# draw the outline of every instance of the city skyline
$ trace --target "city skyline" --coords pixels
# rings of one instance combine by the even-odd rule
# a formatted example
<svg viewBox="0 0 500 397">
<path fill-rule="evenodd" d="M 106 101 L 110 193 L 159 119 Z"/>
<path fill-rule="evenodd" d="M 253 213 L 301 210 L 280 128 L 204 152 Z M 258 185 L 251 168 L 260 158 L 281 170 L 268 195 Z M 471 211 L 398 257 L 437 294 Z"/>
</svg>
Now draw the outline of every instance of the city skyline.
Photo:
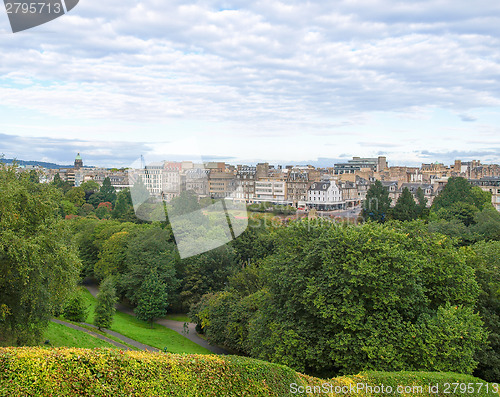
<svg viewBox="0 0 500 397">
<path fill-rule="evenodd" d="M 353 156 L 372 157 L 384 155 L 395 164 L 414 166 L 435 161 L 451 164 L 454 158 L 500 164 L 500 31 L 500 5 L 483 0 L 478 2 L 424 1 L 345 0 L 332 4 L 316 1 L 305 2 L 175 1 L 166 4 L 153 0 L 125 2 L 86 0 L 64 17 L 27 31 L 11 34 L 6 13 L 0 13 L 0 47 L 4 55 L 0 70 L 0 152 L 6 156 L 67 164 L 76 152 L 86 153 L 88 161 L 97 166 L 128 166 L 142 154 L 155 161 L 172 154 L 238 163 L 287 162 L 308 163 L 345 161 Z"/>
</svg>

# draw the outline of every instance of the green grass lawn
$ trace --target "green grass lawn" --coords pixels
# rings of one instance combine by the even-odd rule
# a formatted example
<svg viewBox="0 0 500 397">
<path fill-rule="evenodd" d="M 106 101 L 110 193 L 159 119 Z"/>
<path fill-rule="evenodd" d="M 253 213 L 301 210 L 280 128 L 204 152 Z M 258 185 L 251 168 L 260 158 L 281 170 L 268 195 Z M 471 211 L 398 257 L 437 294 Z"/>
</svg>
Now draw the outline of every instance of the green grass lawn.
<svg viewBox="0 0 500 397">
<path fill-rule="evenodd" d="M 185 314 L 168 314 L 163 318 L 170 320 L 182 322 L 188 322 L 188 323 L 192 322 L 190 318 Z"/>
<path fill-rule="evenodd" d="M 162 350 L 167 346 L 168 352 L 175 353 L 200 354 L 213 354 L 207 349 L 198 345 L 176 332 L 163 326 L 156 324 L 151 329 L 149 323 L 139 320 L 133 316 L 117 311 L 110 329 L 123 335 L 142 343 L 158 348 Z M 96 299 L 84 288 L 83 293 L 89 309 L 86 322 L 92 324 L 94 319 L 94 310 L 96 303 Z"/>
<path fill-rule="evenodd" d="M 107 348 L 117 348 L 117 347 L 107 342 L 92 336 L 82 331 L 72 329 L 63 325 L 51 322 L 50 322 L 48 327 L 43 336 L 43 340 L 50 340 L 50 346 L 55 347 L 70 347 L 93 348 L 98 348 L 102 347 Z"/>
</svg>

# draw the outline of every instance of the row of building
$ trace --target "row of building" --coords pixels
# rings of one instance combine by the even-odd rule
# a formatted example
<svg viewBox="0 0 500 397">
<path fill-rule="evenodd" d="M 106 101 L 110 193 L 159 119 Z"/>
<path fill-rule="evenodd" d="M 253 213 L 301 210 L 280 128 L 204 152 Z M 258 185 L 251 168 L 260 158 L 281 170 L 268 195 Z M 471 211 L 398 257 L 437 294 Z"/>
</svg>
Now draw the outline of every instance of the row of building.
<svg viewBox="0 0 500 397">
<path fill-rule="evenodd" d="M 82 157 L 78 154 L 73 167 L 54 170 L 42 170 L 46 181 L 51 181 L 56 174 L 77 186 L 91 180 L 101 183 L 107 176 L 118 191 L 131 186 L 140 178 L 151 195 L 169 201 L 184 191 L 193 191 L 200 197 L 210 197 L 215 199 L 228 198 L 249 203 L 271 202 L 277 204 L 291 205 L 298 208 L 307 207 L 323 210 L 348 208 L 358 206 L 364 199 L 371 184 L 378 179 L 388 189 L 390 198 L 394 204 L 406 187 L 414 194 L 421 188 L 430 206 L 434 198 L 447 183 L 448 178 L 458 176 L 466 178 L 474 185 L 492 193 L 492 203 L 500 212 L 500 166 L 495 164 L 483 164 L 479 161 L 463 162 L 457 159 L 451 167 L 440 163 L 424 164 L 420 167 L 389 166 L 385 157 L 371 158 L 355 157 L 346 163 L 341 163 L 325 168 L 316 168 L 310 165 L 300 166 L 274 166 L 267 163 L 260 163 L 254 166 L 227 164 L 223 162 L 213 162 L 198 164 L 188 161 L 179 162 L 165 161 L 141 165 L 135 169 L 110 169 L 91 167 L 84 167 Z"/>
</svg>

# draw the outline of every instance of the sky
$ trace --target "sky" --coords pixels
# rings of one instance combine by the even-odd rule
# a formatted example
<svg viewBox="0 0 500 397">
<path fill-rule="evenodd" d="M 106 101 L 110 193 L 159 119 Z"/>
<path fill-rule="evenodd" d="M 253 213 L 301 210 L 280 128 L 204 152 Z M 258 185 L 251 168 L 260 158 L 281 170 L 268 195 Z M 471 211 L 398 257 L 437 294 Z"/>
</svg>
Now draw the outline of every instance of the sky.
<svg viewBox="0 0 500 397">
<path fill-rule="evenodd" d="M 456 159 L 500 163 L 500 2 L 488 0 L 464 1 L 390 1 L 386 0 L 290 1 L 82 0 L 70 13 L 36 28 L 12 34 L 5 9 L 0 7 L 0 154 L 24 160 L 38 160 L 69 164 L 80 151 L 86 165 L 127 166 L 142 155 L 149 161 L 165 159 L 219 160 L 237 164 L 260 162 L 328 165 L 357 156 L 387 156 L 390 165 L 416 165 L 437 161 L 449 164 Z"/>
</svg>

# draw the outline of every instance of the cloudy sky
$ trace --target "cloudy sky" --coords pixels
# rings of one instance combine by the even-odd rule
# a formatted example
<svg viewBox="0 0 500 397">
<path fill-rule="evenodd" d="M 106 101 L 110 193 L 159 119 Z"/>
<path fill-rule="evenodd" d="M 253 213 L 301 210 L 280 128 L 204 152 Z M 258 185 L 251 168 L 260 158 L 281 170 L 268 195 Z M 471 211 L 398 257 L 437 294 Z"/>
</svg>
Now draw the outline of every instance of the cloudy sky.
<svg viewBox="0 0 500 397">
<path fill-rule="evenodd" d="M 411 165 L 434 161 L 449 163 L 455 158 L 500 162 L 500 2 L 488 0 L 389 1 L 385 0 L 288 1 L 84 0 L 67 15 L 30 30 L 12 34 L 5 9 L 0 9 L 0 154 L 21 159 L 71 163 L 79 151 L 87 164 L 126 166 L 142 154 L 150 159 L 195 157 L 226 159 L 233 163 L 267 160 L 280 163 L 331 162 L 357 156 L 387 155 L 390 164 Z"/>
</svg>

